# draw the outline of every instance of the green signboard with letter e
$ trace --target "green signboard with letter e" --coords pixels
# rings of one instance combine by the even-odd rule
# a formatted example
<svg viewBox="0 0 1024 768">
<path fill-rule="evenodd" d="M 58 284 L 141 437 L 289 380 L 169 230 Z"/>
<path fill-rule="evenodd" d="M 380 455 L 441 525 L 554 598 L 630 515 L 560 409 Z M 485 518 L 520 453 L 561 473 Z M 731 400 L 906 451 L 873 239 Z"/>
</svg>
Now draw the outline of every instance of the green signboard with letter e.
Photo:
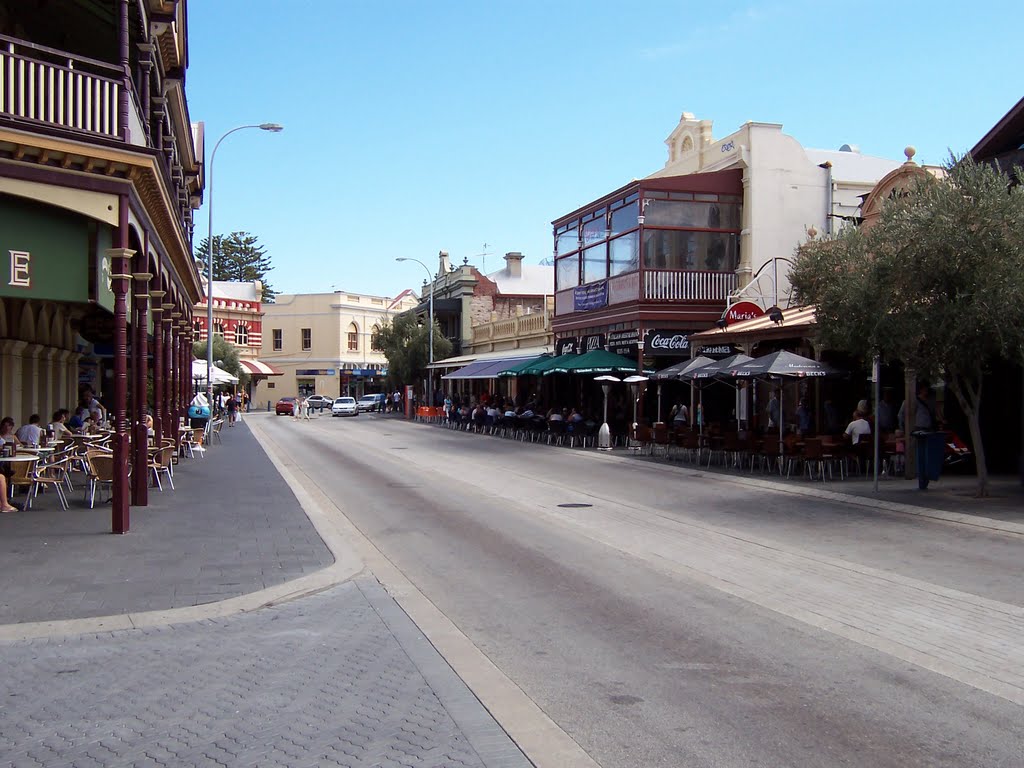
<svg viewBox="0 0 1024 768">
<path fill-rule="evenodd" d="M 58 208 L 6 195 L 0 195 L 0 296 L 21 298 L 86 303 L 89 298 L 89 222 L 85 218 Z"/>
</svg>

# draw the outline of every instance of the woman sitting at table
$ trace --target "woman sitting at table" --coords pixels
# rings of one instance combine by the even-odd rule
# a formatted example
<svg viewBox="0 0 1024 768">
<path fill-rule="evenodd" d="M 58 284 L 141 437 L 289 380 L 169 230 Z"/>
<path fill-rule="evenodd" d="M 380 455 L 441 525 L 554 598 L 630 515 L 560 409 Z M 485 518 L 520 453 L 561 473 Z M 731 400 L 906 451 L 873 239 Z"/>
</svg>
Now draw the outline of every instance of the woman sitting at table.
<svg viewBox="0 0 1024 768">
<path fill-rule="evenodd" d="M 71 429 L 65 423 L 69 412 L 65 409 L 61 409 L 53 413 L 51 427 L 55 439 L 60 440 L 67 439 L 73 434 Z"/>
<path fill-rule="evenodd" d="M 148 436 L 151 437 L 155 436 L 155 431 L 153 418 L 151 414 L 147 413 L 144 419 L 144 423 L 146 427 Z"/>
<path fill-rule="evenodd" d="M 18 507 L 12 506 L 8 499 L 8 490 L 7 479 L 5 475 L 0 474 L 0 513 L 6 513 L 18 511 Z"/>
<path fill-rule="evenodd" d="M 17 446 L 21 446 L 22 442 L 15 433 L 15 422 L 13 418 L 8 416 L 0 420 L 0 442 L 11 443 Z"/>
</svg>

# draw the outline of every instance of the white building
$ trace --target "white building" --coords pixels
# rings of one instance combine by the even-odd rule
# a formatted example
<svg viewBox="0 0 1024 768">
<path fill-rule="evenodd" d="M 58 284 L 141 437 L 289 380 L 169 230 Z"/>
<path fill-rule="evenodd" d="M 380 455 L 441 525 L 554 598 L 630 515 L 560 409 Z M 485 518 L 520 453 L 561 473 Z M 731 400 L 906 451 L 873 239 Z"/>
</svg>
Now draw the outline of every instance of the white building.
<svg viewBox="0 0 1024 768">
<path fill-rule="evenodd" d="M 806 241 L 810 227 L 820 234 L 834 233 L 844 222 L 858 219 L 862 200 L 882 177 L 901 166 L 902 162 L 862 154 L 855 145 L 844 144 L 839 150 L 805 149 L 797 140 L 783 132 L 781 123 L 749 122 L 722 139 L 713 139 L 711 120 L 699 120 L 686 111 L 666 141 L 669 157 L 664 167 L 646 178 L 651 179 L 742 169 L 743 198 L 737 280 L 738 289 L 734 297 L 749 299 L 767 308 L 775 304 L 785 307 L 789 304 L 788 262 L 798 245 Z M 777 289 L 774 283 L 776 268 L 779 276 Z"/>
</svg>

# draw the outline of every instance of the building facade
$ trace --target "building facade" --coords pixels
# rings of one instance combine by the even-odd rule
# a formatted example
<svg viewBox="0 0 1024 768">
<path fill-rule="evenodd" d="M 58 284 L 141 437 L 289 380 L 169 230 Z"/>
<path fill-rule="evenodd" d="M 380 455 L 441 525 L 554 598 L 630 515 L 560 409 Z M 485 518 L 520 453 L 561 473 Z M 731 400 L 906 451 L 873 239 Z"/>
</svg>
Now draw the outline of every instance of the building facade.
<svg viewBox="0 0 1024 768">
<path fill-rule="evenodd" d="M 393 298 L 339 291 L 327 294 L 278 294 L 274 303 L 262 305 L 264 310 L 262 345 L 259 359 L 284 374 L 254 386 L 253 401 L 259 405 L 286 396 L 319 394 L 330 397 L 349 395 L 357 397 L 367 393 L 383 391 L 387 369 L 387 360 L 376 344 L 377 333 L 396 315 L 414 308 L 419 300 L 409 291 Z"/>
<path fill-rule="evenodd" d="M 213 286 L 214 303 L 213 308 L 214 333 L 222 337 L 238 349 L 240 360 L 254 360 L 258 358 L 262 348 L 262 329 L 263 319 L 262 298 L 263 286 L 260 281 L 246 282 L 214 281 Z M 208 309 L 206 299 L 206 281 L 203 280 L 204 294 L 194 309 L 194 331 L 196 340 L 207 341 Z"/>
<path fill-rule="evenodd" d="M 862 195 L 901 163 L 863 155 L 854 146 L 845 145 L 838 151 L 805 149 L 777 124 L 750 122 L 723 139 L 713 139 L 711 122 L 685 112 L 666 141 L 669 156 L 663 168 L 553 221 L 556 272 L 554 330 L 557 344 L 580 350 L 601 346 L 659 367 L 666 359 L 687 357 L 686 335 L 712 326 L 736 302 L 748 301 L 754 315 L 772 307 L 789 305 L 788 267 L 795 248 L 807 238 L 808 228 L 828 234 L 845 221 L 857 219 Z"/>
<path fill-rule="evenodd" d="M 131 451 L 136 467 L 147 463 L 144 413 L 152 411 L 157 436 L 177 436 L 177 421 L 187 404 L 193 308 L 200 296 L 199 278 L 192 256 L 193 211 L 201 204 L 203 187 L 203 126 L 191 122 L 184 90 L 188 62 L 186 0 L 112 0 L 103 4 L 62 3 L 59 11 L 40 3 L 6 3 L 0 17 L 0 252 L 5 260 L 0 287 L 0 404 L 19 423 L 35 412 L 48 417 L 57 407 L 75 407 L 80 383 L 87 383 L 100 393 L 112 417 L 115 468 L 112 526 L 117 533 L 128 530 L 128 505 L 147 503 L 147 473 L 135 472 L 129 487 L 128 460 Z"/>
</svg>

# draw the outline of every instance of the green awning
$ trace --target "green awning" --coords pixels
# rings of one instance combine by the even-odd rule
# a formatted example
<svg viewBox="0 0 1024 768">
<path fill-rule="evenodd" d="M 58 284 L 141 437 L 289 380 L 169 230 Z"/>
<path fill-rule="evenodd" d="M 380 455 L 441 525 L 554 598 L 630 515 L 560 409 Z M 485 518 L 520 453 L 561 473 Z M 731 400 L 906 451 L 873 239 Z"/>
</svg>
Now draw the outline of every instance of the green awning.
<svg viewBox="0 0 1024 768">
<path fill-rule="evenodd" d="M 538 356 L 524 360 L 504 368 L 497 373 L 497 377 L 511 377 L 525 374 L 526 369 L 534 365 L 552 359 L 552 354 L 543 354 Z"/>
<path fill-rule="evenodd" d="M 543 371 L 543 375 L 558 373 L 591 374 L 616 373 L 637 373 L 637 364 L 635 360 L 604 350 L 599 349 L 590 351 L 581 355 L 566 355 L 556 359 Z M 643 373 L 653 373 L 646 369 Z"/>
</svg>

